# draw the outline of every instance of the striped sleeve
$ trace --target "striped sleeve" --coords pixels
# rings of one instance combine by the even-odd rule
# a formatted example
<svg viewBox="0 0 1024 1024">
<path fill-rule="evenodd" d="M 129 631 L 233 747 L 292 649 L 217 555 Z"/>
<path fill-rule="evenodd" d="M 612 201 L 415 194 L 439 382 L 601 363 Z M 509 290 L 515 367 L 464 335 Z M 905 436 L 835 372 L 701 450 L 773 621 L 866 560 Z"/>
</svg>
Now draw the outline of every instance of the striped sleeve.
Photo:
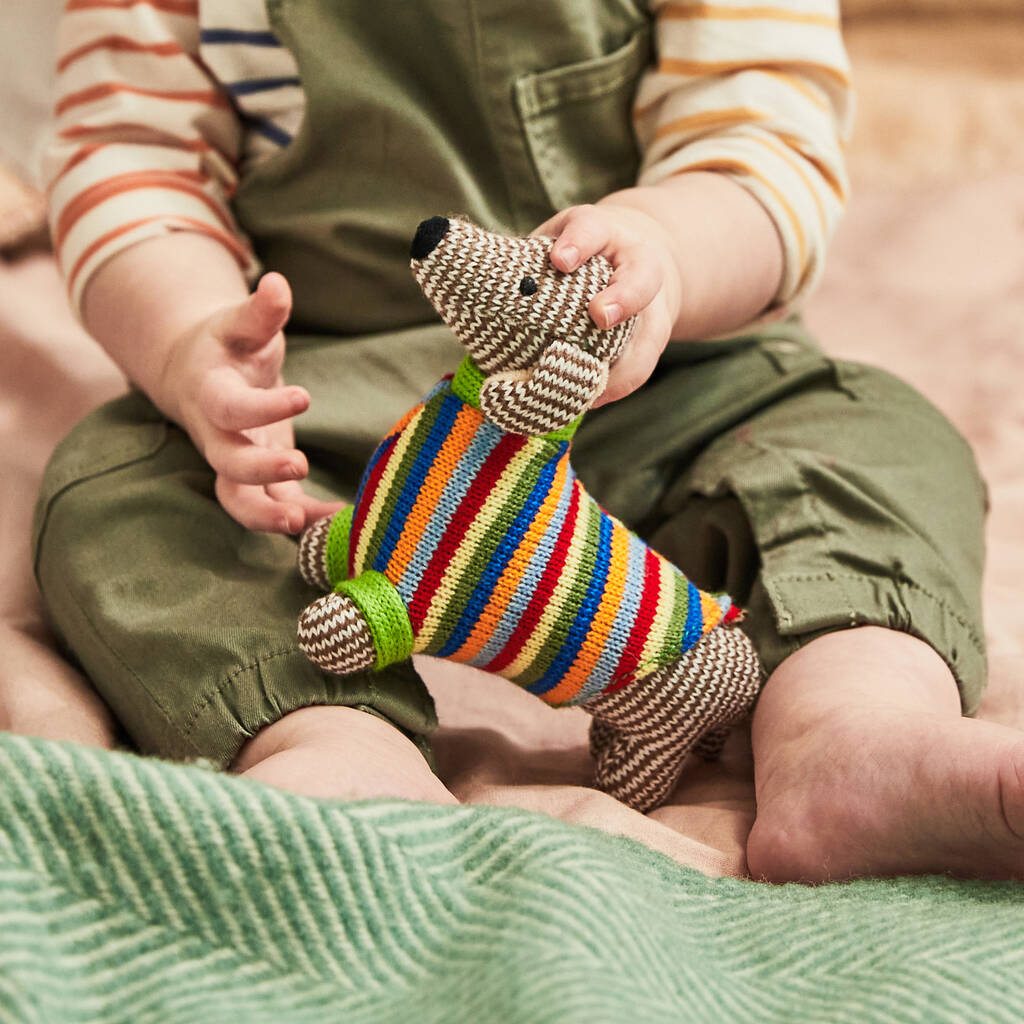
<svg viewBox="0 0 1024 1024">
<path fill-rule="evenodd" d="M 852 128 L 853 100 L 847 55 L 842 41 L 837 0 L 775 0 L 770 6 L 743 0 L 649 0 L 656 27 L 657 60 L 641 79 L 634 115 L 643 158 L 638 184 L 650 186 L 683 171 L 710 170 L 728 175 L 757 198 L 773 220 L 783 244 L 784 268 L 781 285 L 764 319 L 774 319 L 799 303 L 817 282 L 823 270 L 825 250 L 845 205 L 849 188 L 842 150 Z"/>
<path fill-rule="evenodd" d="M 51 235 L 73 308 L 79 317 L 83 291 L 91 275 L 114 254 L 146 238 L 176 230 L 198 231 L 224 244 L 251 280 L 259 269 L 250 247 L 234 222 L 227 203 L 236 185 L 243 130 L 231 101 L 199 56 L 198 0 L 68 0 L 58 28 L 55 120 L 42 168 L 49 195 Z"/>
</svg>

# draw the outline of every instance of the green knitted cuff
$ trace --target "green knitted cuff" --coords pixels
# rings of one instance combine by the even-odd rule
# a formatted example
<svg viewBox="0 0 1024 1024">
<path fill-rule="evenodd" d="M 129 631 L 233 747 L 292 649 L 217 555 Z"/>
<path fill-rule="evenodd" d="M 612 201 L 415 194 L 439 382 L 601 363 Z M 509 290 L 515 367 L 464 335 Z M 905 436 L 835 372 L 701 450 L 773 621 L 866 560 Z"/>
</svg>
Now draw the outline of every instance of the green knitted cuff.
<svg viewBox="0 0 1024 1024">
<path fill-rule="evenodd" d="M 480 409 L 480 389 L 488 377 L 473 362 L 470 356 L 466 356 L 459 365 L 451 383 L 451 389 L 453 393 L 475 409 Z M 539 436 L 549 440 L 571 440 L 585 416 L 585 412 L 563 428 Z"/>
<path fill-rule="evenodd" d="M 472 407 L 480 410 L 480 390 L 487 376 L 477 368 L 470 357 L 466 356 L 457 368 L 451 383 L 452 392 Z"/>
<path fill-rule="evenodd" d="M 396 589 L 384 575 L 374 570 L 367 570 L 351 580 L 343 580 L 334 586 L 334 591 L 348 597 L 357 605 L 369 627 L 377 653 L 375 669 L 406 660 L 412 654 L 414 641 L 412 627 L 404 602 Z"/>
<path fill-rule="evenodd" d="M 354 509 L 350 504 L 336 513 L 329 527 L 325 548 L 325 568 L 329 583 L 333 587 L 346 578 L 348 573 L 349 538 Z"/>
</svg>

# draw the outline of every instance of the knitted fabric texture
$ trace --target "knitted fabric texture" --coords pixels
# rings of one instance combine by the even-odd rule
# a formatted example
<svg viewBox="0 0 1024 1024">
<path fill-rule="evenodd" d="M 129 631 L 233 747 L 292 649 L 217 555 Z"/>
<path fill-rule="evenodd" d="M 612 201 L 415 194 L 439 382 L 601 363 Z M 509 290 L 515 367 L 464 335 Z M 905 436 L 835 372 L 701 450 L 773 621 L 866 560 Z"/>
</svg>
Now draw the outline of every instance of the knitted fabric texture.
<svg viewBox="0 0 1024 1024">
<path fill-rule="evenodd" d="M 596 717 L 591 737 L 599 787 L 642 810 L 661 802 L 673 786 L 691 749 L 714 755 L 728 727 L 748 713 L 762 682 L 757 655 L 741 630 L 725 627 L 738 617 L 728 597 L 703 593 L 677 569 L 593 500 L 570 466 L 571 439 L 585 411 L 604 387 L 609 367 L 628 339 L 632 322 L 601 332 L 587 314 L 589 300 L 607 285 L 613 268 L 598 256 L 570 275 L 556 271 L 548 260 L 551 238 L 504 239 L 463 222 L 434 217 L 421 225 L 412 246 L 414 275 L 469 352 L 453 378 L 445 378 L 387 434 L 368 462 L 353 507 L 308 529 L 300 542 L 300 569 L 308 582 L 336 592 L 309 605 L 299 621 L 299 645 L 321 668 L 342 674 L 385 665 L 419 652 L 458 661 L 504 676 L 555 706 L 580 705 Z"/>
<path fill-rule="evenodd" d="M 506 433 L 485 419 L 481 411 L 444 382 L 384 439 L 371 459 L 355 502 L 349 544 L 348 577 L 358 577 L 370 570 L 382 574 L 394 586 L 407 608 L 414 638 L 413 651 L 467 663 L 508 678 L 554 705 L 578 704 L 599 693 L 627 685 L 675 661 L 724 618 L 730 602 L 702 593 L 674 566 L 597 505 L 578 480 L 570 464 L 571 441 Z"/>
</svg>

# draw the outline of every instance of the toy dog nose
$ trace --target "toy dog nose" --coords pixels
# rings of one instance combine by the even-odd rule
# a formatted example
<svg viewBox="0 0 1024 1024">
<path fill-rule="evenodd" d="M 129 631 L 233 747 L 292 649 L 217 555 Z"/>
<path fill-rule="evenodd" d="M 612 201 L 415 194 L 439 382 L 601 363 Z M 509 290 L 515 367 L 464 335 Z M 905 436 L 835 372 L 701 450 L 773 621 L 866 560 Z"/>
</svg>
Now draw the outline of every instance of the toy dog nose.
<svg viewBox="0 0 1024 1024">
<path fill-rule="evenodd" d="M 410 256 L 414 259 L 423 259 L 432 252 L 448 230 L 450 224 L 447 218 L 436 216 L 423 221 L 419 225 L 411 245 Z"/>
</svg>

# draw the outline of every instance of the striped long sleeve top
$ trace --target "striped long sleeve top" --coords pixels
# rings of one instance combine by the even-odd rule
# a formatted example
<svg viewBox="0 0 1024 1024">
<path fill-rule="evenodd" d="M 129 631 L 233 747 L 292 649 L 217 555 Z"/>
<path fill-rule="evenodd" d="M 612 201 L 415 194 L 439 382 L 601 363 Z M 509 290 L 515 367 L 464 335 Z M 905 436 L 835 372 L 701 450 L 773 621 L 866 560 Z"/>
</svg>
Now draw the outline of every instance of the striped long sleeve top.
<svg viewBox="0 0 1024 1024">
<path fill-rule="evenodd" d="M 59 30 L 56 118 L 43 169 L 50 200 L 51 234 L 73 308 L 79 316 L 83 292 L 92 274 L 115 253 L 145 238 L 175 230 L 199 231 L 223 243 L 252 281 L 260 270 L 249 243 L 232 219 L 229 202 L 240 175 L 290 142 L 304 116 L 304 96 L 294 59 L 273 35 L 263 0 L 67 0 Z M 784 275 L 768 316 L 777 315 L 801 301 L 821 275 L 826 245 L 841 215 L 848 189 L 842 151 L 851 126 L 853 102 L 847 58 L 841 38 L 837 0 L 775 0 L 769 6 L 741 0 L 648 0 L 655 23 L 657 59 L 641 77 L 633 116 L 643 159 L 638 184 L 650 186 L 687 170 L 712 170 L 729 176 L 759 199 L 776 226 L 784 248 Z"/>
</svg>

